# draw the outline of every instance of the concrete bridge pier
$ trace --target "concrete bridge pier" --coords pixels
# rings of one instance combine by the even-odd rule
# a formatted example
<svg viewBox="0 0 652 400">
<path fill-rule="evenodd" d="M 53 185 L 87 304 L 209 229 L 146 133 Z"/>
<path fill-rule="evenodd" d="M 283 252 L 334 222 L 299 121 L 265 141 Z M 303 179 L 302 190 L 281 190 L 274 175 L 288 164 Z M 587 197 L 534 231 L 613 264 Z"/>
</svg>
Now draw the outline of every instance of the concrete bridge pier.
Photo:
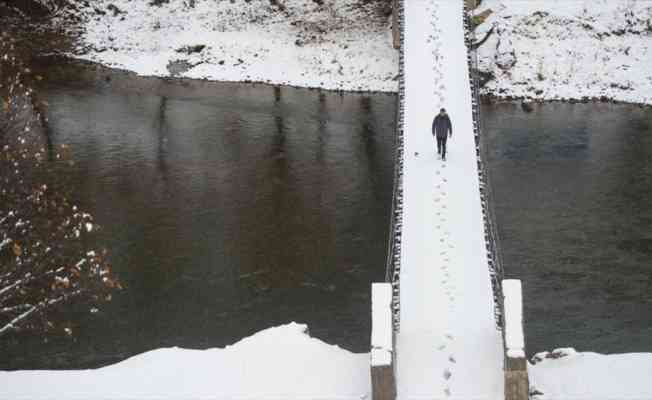
<svg viewBox="0 0 652 400">
<path fill-rule="evenodd" d="M 507 279 L 502 281 L 504 307 L 504 325 L 503 334 L 505 354 L 504 361 L 504 372 L 505 378 L 504 388 L 505 400 L 528 400 L 529 396 L 529 381 L 527 367 L 527 361 L 525 357 L 525 347 L 523 327 L 522 308 L 522 289 L 520 280 L 511 279 Z"/>
<path fill-rule="evenodd" d="M 392 285 L 389 283 L 372 283 L 372 322 L 371 345 L 371 354 L 370 358 L 371 368 L 372 400 L 394 400 L 396 397 L 396 383 L 394 367 L 394 333 L 392 319 Z"/>
</svg>

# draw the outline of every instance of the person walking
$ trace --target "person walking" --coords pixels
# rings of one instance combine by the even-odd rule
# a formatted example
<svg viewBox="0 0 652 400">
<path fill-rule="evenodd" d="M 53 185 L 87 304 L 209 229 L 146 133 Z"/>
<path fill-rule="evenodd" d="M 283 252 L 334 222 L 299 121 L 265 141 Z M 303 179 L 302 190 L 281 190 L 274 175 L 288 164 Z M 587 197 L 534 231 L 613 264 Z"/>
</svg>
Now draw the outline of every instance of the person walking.
<svg viewBox="0 0 652 400">
<path fill-rule="evenodd" d="M 437 150 L 442 160 L 446 161 L 446 146 L 447 138 L 452 136 L 452 125 L 449 116 L 444 108 L 441 108 L 440 112 L 434 119 L 432 125 L 432 134 L 436 137 L 437 145 Z"/>
</svg>

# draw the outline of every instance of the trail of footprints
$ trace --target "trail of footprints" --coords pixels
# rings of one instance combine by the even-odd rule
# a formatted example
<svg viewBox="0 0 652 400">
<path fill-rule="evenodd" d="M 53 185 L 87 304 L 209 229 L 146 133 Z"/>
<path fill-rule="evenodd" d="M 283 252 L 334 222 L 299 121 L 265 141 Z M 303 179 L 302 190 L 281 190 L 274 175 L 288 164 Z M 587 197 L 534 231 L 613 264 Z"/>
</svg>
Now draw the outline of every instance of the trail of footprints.
<svg viewBox="0 0 652 400">
<path fill-rule="evenodd" d="M 448 299 L 448 308 L 452 312 L 455 306 L 455 285 L 451 278 L 450 263 L 451 260 L 449 252 L 454 247 L 450 240 L 450 233 L 447 228 L 447 222 L 444 205 L 441 205 L 441 200 L 446 197 L 447 178 L 441 174 L 438 174 L 437 182 L 435 184 L 435 192 L 436 226 L 435 228 L 439 237 L 441 247 L 438 258 L 441 263 L 439 267 L 443 273 L 443 278 L 440 282 L 440 290 L 445 293 Z M 455 354 L 449 353 L 447 359 L 449 366 L 444 369 L 442 373 L 442 377 L 445 385 L 443 390 L 446 397 L 451 397 L 451 392 L 448 383 L 453 375 L 452 368 L 456 363 Z M 441 352 L 445 352 L 450 346 L 454 340 L 453 334 L 446 334 L 443 339 L 443 343 L 438 345 L 437 349 Z"/>
<path fill-rule="evenodd" d="M 455 306 L 455 284 L 451 281 L 449 268 L 450 260 L 449 250 L 454 247 L 450 241 L 450 233 L 447 228 L 446 212 L 447 208 L 445 200 L 447 195 L 447 179 L 443 173 L 445 169 L 445 164 L 440 163 L 436 171 L 434 207 L 436 211 L 436 224 L 435 228 L 439 238 L 441 249 L 439 256 L 441 263 L 439 267 L 443 273 L 443 278 L 440 282 L 441 289 L 446 295 L 449 302 L 448 307 L 451 312 Z M 433 58 L 433 68 L 435 84 L 434 93 L 435 100 L 439 103 L 438 109 L 444 106 L 446 86 L 443 82 L 443 58 L 441 54 L 442 44 L 440 37 L 442 32 L 438 25 L 437 13 L 439 8 L 438 4 L 433 4 L 432 8 L 428 8 L 431 18 L 431 23 L 432 30 L 426 41 L 430 45 Z M 452 368 L 457 362 L 454 354 L 449 353 L 447 359 L 448 366 L 442 372 L 442 378 L 444 382 L 444 394 L 447 398 L 452 395 L 449 382 L 453 375 Z M 437 346 L 438 351 L 445 353 L 454 341 L 454 336 L 446 333 L 442 343 Z"/>
</svg>

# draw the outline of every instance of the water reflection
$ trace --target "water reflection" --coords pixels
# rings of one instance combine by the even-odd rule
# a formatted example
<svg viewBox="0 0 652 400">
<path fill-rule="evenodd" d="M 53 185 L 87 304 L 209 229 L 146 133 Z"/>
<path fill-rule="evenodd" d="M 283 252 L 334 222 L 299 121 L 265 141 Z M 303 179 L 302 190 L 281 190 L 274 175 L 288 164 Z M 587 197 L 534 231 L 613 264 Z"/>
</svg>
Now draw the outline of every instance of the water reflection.
<svg viewBox="0 0 652 400">
<path fill-rule="evenodd" d="M 527 348 L 533 352 L 569 345 L 584 350 L 607 352 L 651 351 L 652 323 L 643 316 L 652 314 L 652 252 L 650 227 L 652 223 L 652 110 L 626 105 L 596 104 L 555 104 L 538 105 L 532 114 L 524 114 L 517 105 L 505 104 L 487 107 L 484 114 L 488 163 L 495 195 L 495 205 L 507 275 L 524 279 Z"/>
<path fill-rule="evenodd" d="M 5 344 L 0 368 L 74 368 L 101 365 L 153 348 L 164 346 L 206 347 L 223 346 L 261 329 L 293 320 L 310 324 L 312 335 L 357 352 L 368 351 L 370 322 L 369 303 L 370 281 L 383 280 L 393 172 L 394 96 L 338 94 L 282 87 L 184 82 L 137 78 L 100 69 L 65 66 L 48 68 L 42 94 L 50 104 L 49 115 L 53 142 L 70 144 L 76 163 L 72 171 L 80 206 L 92 212 L 104 227 L 101 239 L 110 249 L 112 261 L 127 289 L 108 307 L 96 315 L 82 309 L 72 318 L 78 335 L 74 341 L 56 340 L 45 343 L 25 337 L 21 343 Z"/>
</svg>

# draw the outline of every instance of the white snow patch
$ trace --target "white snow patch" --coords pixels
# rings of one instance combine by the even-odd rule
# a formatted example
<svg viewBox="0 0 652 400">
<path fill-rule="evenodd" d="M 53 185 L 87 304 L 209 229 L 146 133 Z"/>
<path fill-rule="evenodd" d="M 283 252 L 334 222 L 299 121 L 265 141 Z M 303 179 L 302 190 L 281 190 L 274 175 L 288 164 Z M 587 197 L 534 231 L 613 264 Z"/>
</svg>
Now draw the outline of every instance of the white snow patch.
<svg viewBox="0 0 652 400">
<path fill-rule="evenodd" d="M 291 323 L 283 326 L 266 329 L 227 347 L 204 350 L 169 348 L 150 351 L 110 366 L 93 370 L 63 371 L 28 371 L 0 372 L 0 398 L 17 400 L 66 399 L 197 399 L 345 399 L 358 400 L 368 397 L 370 392 L 369 354 L 355 354 L 308 336 L 306 325 Z"/>
<path fill-rule="evenodd" d="M 0 250 L 1 252 L 4 248 L 6 246 L 12 243 L 12 239 L 8 238 L 0 242 Z"/>
<path fill-rule="evenodd" d="M 538 400 L 568 399 L 577 400 L 612 400 L 616 399 L 639 400 L 652 399 L 652 387 L 649 383 L 652 372 L 652 353 L 635 353 L 606 355 L 590 352 L 578 353 L 571 349 L 563 349 L 564 356 L 560 358 L 545 358 L 541 361 L 528 367 L 531 386 L 542 394 L 532 397 Z"/>
</svg>

